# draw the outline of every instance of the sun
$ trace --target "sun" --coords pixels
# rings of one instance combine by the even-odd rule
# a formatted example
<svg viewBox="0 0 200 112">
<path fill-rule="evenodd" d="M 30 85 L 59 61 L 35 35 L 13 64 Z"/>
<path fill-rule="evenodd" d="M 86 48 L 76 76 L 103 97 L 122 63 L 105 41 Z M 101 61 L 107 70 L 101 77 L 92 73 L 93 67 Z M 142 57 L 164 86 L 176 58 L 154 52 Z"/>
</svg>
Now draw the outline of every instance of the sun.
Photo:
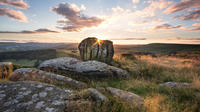
<svg viewBox="0 0 200 112">
<path fill-rule="evenodd" d="M 100 40 L 106 40 L 108 38 L 105 36 L 101 36 L 101 35 L 97 37 L 99 41 Z"/>
</svg>

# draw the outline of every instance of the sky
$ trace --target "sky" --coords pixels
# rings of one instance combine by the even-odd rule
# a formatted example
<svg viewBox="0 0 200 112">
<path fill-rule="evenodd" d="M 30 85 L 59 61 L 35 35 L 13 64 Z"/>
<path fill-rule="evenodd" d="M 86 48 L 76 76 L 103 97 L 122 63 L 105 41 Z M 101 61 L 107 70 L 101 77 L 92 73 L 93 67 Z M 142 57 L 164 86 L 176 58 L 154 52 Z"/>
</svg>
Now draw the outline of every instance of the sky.
<svg viewBox="0 0 200 112">
<path fill-rule="evenodd" d="M 78 43 L 85 38 L 90 37 L 96 37 L 103 40 L 106 39 L 112 40 L 116 44 L 138 44 L 161 43 L 169 43 L 192 44 L 200 44 L 200 0 L 0 0 L 0 42 L 27 42 L 58 43 L 60 42 L 65 43 L 69 42 Z"/>
</svg>

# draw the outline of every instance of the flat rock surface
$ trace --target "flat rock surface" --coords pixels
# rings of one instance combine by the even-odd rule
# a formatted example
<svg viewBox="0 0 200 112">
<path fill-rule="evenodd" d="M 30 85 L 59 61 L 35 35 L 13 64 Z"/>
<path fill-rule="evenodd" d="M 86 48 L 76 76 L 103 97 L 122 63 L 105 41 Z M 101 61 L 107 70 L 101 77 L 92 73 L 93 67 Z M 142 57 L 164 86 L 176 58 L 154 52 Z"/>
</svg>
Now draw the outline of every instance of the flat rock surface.
<svg viewBox="0 0 200 112">
<path fill-rule="evenodd" d="M 190 83 L 186 83 L 174 82 L 167 82 L 159 84 L 160 87 L 165 87 L 178 88 L 188 87 L 192 85 Z"/>
<path fill-rule="evenodd" d="M 112 66 L 108 65 L 108 64 L 96 61 L 87 61 L 83 62 L 73 58 L 64 57 L 66 58 L 61 58 L 53 59 L 45 61 L 44 62 L 40 64 L 38 68 L 45 71 L 57 72 L 61 72 L 67 74 L 76 74 L 84 76 L 88 76 L 103 77 L 129 77 L 129 76 L 128 72 L 119 68 Z"/>
<path fill-rule="evenodd" d="M 74 80 L 71 78 L 67 77 L 52 73 L 43 71 L 38 69 L 32 68 L 22 68 L 15 70 L 11 76 L 10 75 L 10 80 L 13 81 L 36 81 L 40 82 L 53 84 L 58 85 L 63 85 L 69 87 L 73 89 L 80 89 L 87 88 L 87 84 L 79 81 Z"/>
<path fill-rule="evenodd" d="M 72 93 L 72 91 L 70 90 L 65 89 L 61 89 L 57 87 L 45 84 L 34 82 L 0 82 L 0 111 L 3 112 L 30 112 L 28 111 L 35 112 L 64 112 L 65 109 L 68 102 L 69 97 Z"/>
<path fill-rule="evenodd" d="M 118 89 L 110 87 L 106 88 L 107 90 L 108 91 L 113 95 L 120 99 L 122 101 L 127 102 L 125 103 L 129 104 L 133 106 L 140 107 L 144 105 L 144 99 L 141 97 L 133 93 L 126 91 L 125 91 Z"/>
</svg>

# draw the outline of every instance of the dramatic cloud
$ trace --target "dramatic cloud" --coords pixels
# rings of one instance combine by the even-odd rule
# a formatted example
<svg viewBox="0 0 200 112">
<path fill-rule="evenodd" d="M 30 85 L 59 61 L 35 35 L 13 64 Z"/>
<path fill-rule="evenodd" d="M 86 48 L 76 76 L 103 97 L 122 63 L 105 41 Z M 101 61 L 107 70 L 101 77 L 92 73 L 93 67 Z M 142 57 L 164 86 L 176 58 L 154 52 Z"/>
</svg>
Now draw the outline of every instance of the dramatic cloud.
<svg viewBox="0 0 200 112">
<path fill-rule="evenodd" d="M 195 11 L 193 11 L 193 12 L 188 14 L 175 17 L 176 18 L 182 20 L 198 20 L 196 19 L 200 18 L 200 9 L 199 9 Z"/>
<path fill-rule="evenodd" d="M 0 8 L 0 16 L 6 16 L 11 18 L 16 19 L 21 22 L 27 22 L 27 18 L 26 17 L 23 13 L 23 12 L 10 9 L 2 8 Z"/>
<path fill-rule="evenodd" d="M 59 32 L 47 29 L 40 29 L 32 31 L 26 30 L 18 32 L 6 31 L 0 31 L 0 33 L 8 33 L 21 34 L 32 34 L 45 33 L 59 33 Z"/>
<path fill-rule="evenodd" d="M 167 13 L 172 13 L 180 11 L 191 8 L 196 8 L 200 6 L 200 0 L 183 0 L 179 3 L 171 6 L 164 11 Z"/>
<path fill-rule="evenodd" d="M 11 6 L 22 9 L 26 9 L 29 8 L 29 5 L 22 0 L 0 0 L 0 4 L 2 5 L 6 5 Z"/>
<path fill-rule="evenodd" d="M 66 20 L 58 21 L 58 24 L 59 22 L 61 26 L 57 27 L 60 28 L 66 31 L 71 32 L 78 32 L 82 30 L 83 28 L 87 28 L 95 26 L 97 26 L 103 22 L 104 20 L 97 17 L 88 17 L 83 14 L 81 14 L 80 9 L 74 4 L 62 3 L 60 4 L 54 8 L 53 7 L 52 11 L 65 17 Z"/>
<path fill-rule="evenodd" d="M 154 26 L 154 30 L 163 29 L 170 29 L 181 28 L 182 26 L 181 25 L 173 26 L 169 24 L 161 24 L 163 25 L 159 25 L 155 27 Z"/>
</svg>

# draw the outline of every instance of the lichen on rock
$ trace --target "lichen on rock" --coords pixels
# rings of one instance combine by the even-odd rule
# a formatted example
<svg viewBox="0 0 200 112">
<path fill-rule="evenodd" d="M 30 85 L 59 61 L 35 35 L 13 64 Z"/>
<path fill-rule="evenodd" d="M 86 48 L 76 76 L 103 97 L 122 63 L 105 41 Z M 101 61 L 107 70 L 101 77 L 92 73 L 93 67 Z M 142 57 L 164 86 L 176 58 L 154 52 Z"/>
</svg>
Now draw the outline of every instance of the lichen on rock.
<svg viewBox="0 0 200 112">
<path fill-rule="evenodd" d="M 112 66 L 109 65 L 105 63 L 93 60 L 89 61 L 81 61 L 74 58 L 64 57 L 65 58 L 60 58 L 48 60 L 40 64 L 38 68 L 45 71 L 57 72 L 65 74 L 71 74 L 85 76 L 102 77 L 119 77 L 117 78 L 129 77 L 129 76 L 128 72 L 119 68 Z"/>
<path fill-rule="evenodd" d="M 0 82 L 0 91 L 1 89 L 0 98 L 0 108 L 1 112 L 11 112 L 13 109 L 13 112 L 50 112 L 48 111 L 52 110 L 52 112 L 64 112 L 65 109 L 68 102 L 69 102 L 70 96 L 72 93 L 73 92 L 65 91 L 65 89 L 61 89 L 57 87 L 50 85 L 40 83 L 36 82 L 28 82 L 24 81 L 26 82 Z M 53 91 L 49 91 L 45 88 L 52 88 L 55 90 Z M 42 87 L 38 89 L 38 85 L 42 85 Z M 22 88 L 26 88 L 27 89 L 22 89 Z M 56 100 L 56 104 L 55 102 Z"/>
<path fill-rule="evenodd" d="M 18 69 L 14 71 L 12 75 L 11 75 L 9 79 L 12 81 L 38 81 L 40 82 L 53 84 L 62 86 L 66 86 L 73 89 L 80 89 L 87 88 L 87 84 L 79 81 L 74 80 L 68 77 L 63 76 L 56 74 L 43 71 L 38 69 L 32 68 L 20 68 L 22 69 Z M 38 85 L 38 87 L 39 89 L 41 85 Z"/>
</svg>

